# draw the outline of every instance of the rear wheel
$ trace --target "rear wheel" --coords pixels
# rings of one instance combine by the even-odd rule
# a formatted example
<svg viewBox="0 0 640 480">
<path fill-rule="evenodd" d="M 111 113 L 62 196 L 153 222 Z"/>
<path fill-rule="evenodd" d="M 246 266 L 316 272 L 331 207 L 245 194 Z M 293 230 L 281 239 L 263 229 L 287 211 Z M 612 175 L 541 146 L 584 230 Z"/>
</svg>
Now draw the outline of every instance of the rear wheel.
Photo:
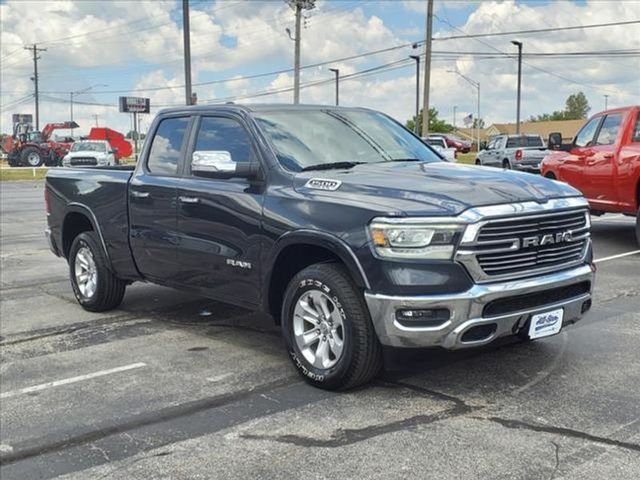
<svg viewBox="0 0 640 480">
<path fill-rule="evenodd" d="M 481 161 L 479 160 L 481 159 L 476 159 L 475 162 L 476 165 L 482 165 Z"/>
<path fill-rule="evenodd" d="M 510 163 L 508 159 L 504 159 L 502 164 L 503 168 L 507 170 L 511 170 L 512 168 Z"/>
<path fill-rule="evenodd" d="M 295 367 L 308 383 L 321 388 L 332 390 L 352 388 L 370 381 L 382 368 L 382 351 L 362 295 L 342 266 L 335 264 L 316 264 L 304 269 L 291 280 L 285 293 L 281 325 L 287 349 Z"/>
<path fill-rule="evenodd" d="M 21 153 L 21 159 L 22 163 L 28 166 L 33 167 L 38 167 L 42 165 L 44 161 L 43 157 L 39 149 L 35 147 L 26 147 Z"/>
<path fill-rule="evenodd" d="M 95 232 L 90 231 L 79 234 L 73 241 L 68 258 L 70 278 L 75 297 L 82 307 L 89 311 L 98 312 L 110 310 L 119 306 L 123 299 L 126 287 L 126 283 L 115 276 L 108 268 L 106 258 Z"/>
</svg>

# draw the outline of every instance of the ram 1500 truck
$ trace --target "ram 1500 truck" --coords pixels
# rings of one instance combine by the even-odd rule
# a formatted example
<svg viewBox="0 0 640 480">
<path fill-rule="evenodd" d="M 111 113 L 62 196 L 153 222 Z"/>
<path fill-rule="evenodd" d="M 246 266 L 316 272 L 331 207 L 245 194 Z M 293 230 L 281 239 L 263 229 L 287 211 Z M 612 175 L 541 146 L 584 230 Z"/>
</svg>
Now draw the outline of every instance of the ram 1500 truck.
<svg viewBox="0 0 640 480">
<path fill-rule="evenodd" d="M 542 173 L 545 177 L 566 182 L 581 191 L 588 200 L 593 214 L 618 213 L 636 217 L 636 238 L 640 245 L 640 106 L 633 106 L 600 112 L 589 119 L 575 137 L 571 144 L 562 144 L 562 134 L 552 133 L 549 139 L 549 146 L 555 151 L 545 158 L 542 164 Z"/>
<path fill-rule="evenodd" d="M 54 253 L 67 259 L 72 288 L 79 303 L 87 310 L 102 311 L 118 307 L 129 283 L 143 280 L 195 292 L 210 298 L 267 312 L 280 324 L 292 365 L 312 384 L 329 389 L 344 389 L 367 382 L 382 368 L 382 347 L 440 347 L 452 349 L 482 346 L 504 336 L 516 335 L 533 339 L 557 333 L 589 309 L 594 278 L 587 202 L 570 186 L 526 174 L 446 163 L 417 137 L 389 117 L 367 109 L 312 106 L 252 106 L 222 105 L 185 107 L 162 111 L 154 120 L 135 169 L 99 167 L 51 170 L 46 179 L 47 237 Z"/>
<path fill-rule="evenodd" d="M 534 173 L 540 173 L 540 164 L 543 159 L 549 153 L 542 139 L 539 135 L 499 135 L 491 139 L 491 140 L 485 149 L 479 152 L 475 161 L 476 165 L 499 167 Z"/>
</svg>

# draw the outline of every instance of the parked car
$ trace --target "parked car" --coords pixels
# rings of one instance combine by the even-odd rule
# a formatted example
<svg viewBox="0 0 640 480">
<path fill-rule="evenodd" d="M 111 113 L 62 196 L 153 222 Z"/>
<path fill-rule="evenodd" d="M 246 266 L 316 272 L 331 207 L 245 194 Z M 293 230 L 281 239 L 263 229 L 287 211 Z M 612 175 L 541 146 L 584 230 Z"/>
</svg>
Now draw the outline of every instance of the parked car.
<svg viewBox="0 0 640 480">
<path fill-rule="evenodd" d="M 430 136 L 428 137 L 422 137 L 422 139 L 425 143 L 433 148 L 437 152 L 446 160 L 450 162 L 456 162 L 457 156 L 457 152 L 455 148 L 451 148 L 447 147 L 446 142 L 443 137 L 437 136 Z"/>
<path fill-rule="evenodd" d="M 117 164 L 116 159 L 116 151 L 111 146 L 109 142 L 105 140 L 81 140 L 73 143 L 68 153 L 63 158 L 62 165 L 66 167 L 75 166 L 112 166 Z"/>
<path fill-rule="evenodd" d="M 549 153 L 542 139 L 539 135 L 500 135 L 493 137 L 485 149 L 479 152 L 475 161 L 476 165 L 490 166 L 529 172 L 534 173 L 540 173 L 540 164 L 544 157 Z"/>
<path fill-rule="evenodd" d="M 575 137 L 572 143 L 563 145 L 561 133 L 552 133 L 549 138 L 549 146 L 554 151 L 547 156 L 542 163 L 542 175 L 568 183 L 582 192 L 589 202 L 593 214 L 618 213 L 636 217 L 636 237 L 640 245 L 640 105 L 600 112 L 589 119 Z"/>
<path fill-rule="evenodd" d="M 49 240 L 52 251 L 68 260 L 71 285 L 77 301 L 88 311 L 104 311 L 118 307 L 130 282 L 146 280 L 270 314 L 280 324 L 292 365 L 310 384 L 329 389 L 345 389 L 370 381 L 382 367 L 382 346 L 464 348 L 478 347 L 512 334 L 531 339 L 552 335 L 579 319 L 590 307 L 594 275 L 587 203 L 575 188 L 540 177 L 447 163 L 398 123 L 383 114 L 365 109 L 320 106 L 244 105 L 203 105 L 164 110 L 153 120 L 137 166 L 102 169 L 60 169 L 48 171 L 45 189 Z"/>
<path fill-rule="evenodd" d="M 435 134 L 429 136 L 434 137 L 442 137 L 445 141 L 448 148 L 455 148 L 459 152 L 464 153 L 468 153 L 471 149 L 471 142 L 462 139 L 452 134 Z"/>
</svg>

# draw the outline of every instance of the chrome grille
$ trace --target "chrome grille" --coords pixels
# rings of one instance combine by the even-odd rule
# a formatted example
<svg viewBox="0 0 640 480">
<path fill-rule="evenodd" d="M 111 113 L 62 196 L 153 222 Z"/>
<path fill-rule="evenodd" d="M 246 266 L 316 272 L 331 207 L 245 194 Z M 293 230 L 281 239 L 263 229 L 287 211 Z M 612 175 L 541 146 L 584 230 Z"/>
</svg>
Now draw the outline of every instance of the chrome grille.
<svg viewBox="0 0 640 480">
<path fill-rule="evenodd" d="M 75 166 L 96 166 L 97 164 L 97 159 L 94 157 L 73 157 L 70 161 L 70 165 Z"/>
<path fill-rule="evenodd" d="M 588 212 L 584 209 L 567 211 L 507 218 L 494 219 L 483 222 L 479 228 L 474 241 L 460 247 L 458 258 L 476 279 L 488 281 L 506 278 L 521 277 L 542 272 L 558 270 L 582 261 L 588 247 L 590 222 Z"/>
</svg>

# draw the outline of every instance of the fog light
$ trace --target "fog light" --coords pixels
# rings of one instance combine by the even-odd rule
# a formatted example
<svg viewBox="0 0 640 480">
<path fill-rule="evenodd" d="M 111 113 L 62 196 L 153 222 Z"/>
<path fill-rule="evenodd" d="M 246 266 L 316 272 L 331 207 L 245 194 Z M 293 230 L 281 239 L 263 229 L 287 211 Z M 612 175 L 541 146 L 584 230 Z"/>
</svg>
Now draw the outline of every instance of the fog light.
<svg viewBox="0 0 640 480">
<path fill-rule="evenodd" d="M 408 327 L 437 327 L 447 322 L 450 318 L 450 311 L 445 308 L 439 308 L 437 309 L 402 309 L 396 311 L 396 320 L 402 325 Z"/>
</svg>

